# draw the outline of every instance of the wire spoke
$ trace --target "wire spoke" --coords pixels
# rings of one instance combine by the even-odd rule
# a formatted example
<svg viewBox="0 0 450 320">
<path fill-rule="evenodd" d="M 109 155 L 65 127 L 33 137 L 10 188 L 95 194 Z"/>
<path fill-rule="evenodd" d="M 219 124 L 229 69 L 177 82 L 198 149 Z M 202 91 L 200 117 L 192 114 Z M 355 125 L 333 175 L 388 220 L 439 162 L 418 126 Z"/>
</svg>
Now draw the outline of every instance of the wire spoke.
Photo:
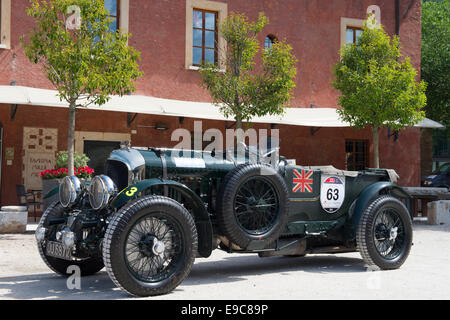
<svg viewBox="0 0 450 320">
<path fill-rule="evenodd" d="M 128 233 L 125 245 L 125 259 L 128 267 L 132 274 L 141 281 L 150 282 L 160 281 L 167 278 L 176 270 L 176 266 L 182 261 L 183 245 L 182 233 L 177 225 L 163 213 L 157 213 L 145 216 L 139 220 L 133 225 Z M 156 251 L 156 244 L 164 249 L 161 253 Z"/>
</svg>

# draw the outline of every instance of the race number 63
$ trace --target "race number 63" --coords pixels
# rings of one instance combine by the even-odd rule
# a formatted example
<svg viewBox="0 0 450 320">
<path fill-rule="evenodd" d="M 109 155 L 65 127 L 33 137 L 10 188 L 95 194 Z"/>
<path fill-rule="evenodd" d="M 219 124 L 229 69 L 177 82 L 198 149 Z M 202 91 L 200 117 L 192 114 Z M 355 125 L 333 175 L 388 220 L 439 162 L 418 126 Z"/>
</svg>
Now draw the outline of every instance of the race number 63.
<svg viewBox="0 0 450 320">
<path fill-rule="evenodd" d="M 345 176 L 329 175 L 323 174 L 321 178 L 321 189 L 320 198 L 321 204 L 323 209 L 329 213 L 333 213 L 339 210 L 344 202 L 345 196 Z"/>
</svg>

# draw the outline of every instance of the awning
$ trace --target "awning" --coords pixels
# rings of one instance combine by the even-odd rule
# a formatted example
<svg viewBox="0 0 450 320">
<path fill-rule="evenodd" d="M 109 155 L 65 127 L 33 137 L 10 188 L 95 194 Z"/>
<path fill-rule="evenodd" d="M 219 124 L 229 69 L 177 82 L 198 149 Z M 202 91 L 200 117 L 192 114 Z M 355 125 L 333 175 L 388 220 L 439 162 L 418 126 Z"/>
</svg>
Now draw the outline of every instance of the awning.
<svg viewBox="0 0 450 320">
<path fill-rule="evenodd" d="M 103 106 L 92 105 L 86 108 L 89 110 L 110 111 L 172 116 L 216 120 L 224 120 L 233 121 L 233 119 L 224 117 L 213 103 L 184 101 L 178 100 L 157 98 L 149 96 L 137 95 L 127 95 L 122 97 L 114 96 Z M 293 125 L 315 127 L 349 127 L 350 125 L 339 118 L 338 114 L 334 108 L 287 108 L 284 116 L 272 116 L 256 117 L 251 120 L 255 123 L 267 123 Z M 56 90 L 51 90 L 19 86 L 0 86 L 0 103 L 23 105 L 57 107 L 68 107 L 67 103 L 59 98 Z M 414 126 L 416 127 L 427 128 L 446 128 L 441 124 L 429 119 L 425 119 Z"/>
</svg>

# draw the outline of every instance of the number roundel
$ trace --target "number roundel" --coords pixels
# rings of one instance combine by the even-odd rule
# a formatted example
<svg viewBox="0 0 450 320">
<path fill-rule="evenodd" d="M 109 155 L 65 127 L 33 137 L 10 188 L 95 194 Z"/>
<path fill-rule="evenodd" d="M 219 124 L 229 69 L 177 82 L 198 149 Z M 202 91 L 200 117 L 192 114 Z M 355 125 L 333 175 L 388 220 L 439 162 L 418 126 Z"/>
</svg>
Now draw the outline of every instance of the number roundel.
<svg viewBox="0 0 450 320">
<path fill-rule="evenodd" d="M 330 213 L 334 213 L 338 211 L 341 207 L 344 201 L 345 195 L 345 176 L 322 175 L 321 180 L 321 185 L 320 200 L 322 207 L 326 212 Z"/>
</svg>

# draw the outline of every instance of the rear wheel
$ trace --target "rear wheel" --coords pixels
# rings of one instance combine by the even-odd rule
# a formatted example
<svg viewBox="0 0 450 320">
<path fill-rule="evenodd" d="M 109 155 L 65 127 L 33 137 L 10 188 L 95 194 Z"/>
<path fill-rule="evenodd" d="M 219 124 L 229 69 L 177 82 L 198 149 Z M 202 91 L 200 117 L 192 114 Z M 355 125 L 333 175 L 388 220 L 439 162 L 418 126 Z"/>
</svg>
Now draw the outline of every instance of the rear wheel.
<svg viewBox="0 0 450 320">
<path fill-rule="evenodd" d="M 390 196 L 381 196 L 373 201 L 366 209 L 361 217 L 357 233 L 357 243 L 358 249 L 367 264 L 377 266 L 381 269 L 397 269 L 404 263 L 409 254 L 412 243 L 412 222 L 408 211 L 402 202 L 395 198 Z"/>
<path fill-rule="evenodd" d="M 109 275 L 118 287 L 133 295 L 140 296 L 148 296 L 164 294 L 170 292 L 187 277 L 194 261 L 197 250 L 197 234 L 195 224 L 191 215 L 181 204 L 167 197 L 155 196 L 146 196 L 138 199 L 120 210 L 109 225 L 105 235 L 103 254 L 104 262 Z"/>
</svg>

